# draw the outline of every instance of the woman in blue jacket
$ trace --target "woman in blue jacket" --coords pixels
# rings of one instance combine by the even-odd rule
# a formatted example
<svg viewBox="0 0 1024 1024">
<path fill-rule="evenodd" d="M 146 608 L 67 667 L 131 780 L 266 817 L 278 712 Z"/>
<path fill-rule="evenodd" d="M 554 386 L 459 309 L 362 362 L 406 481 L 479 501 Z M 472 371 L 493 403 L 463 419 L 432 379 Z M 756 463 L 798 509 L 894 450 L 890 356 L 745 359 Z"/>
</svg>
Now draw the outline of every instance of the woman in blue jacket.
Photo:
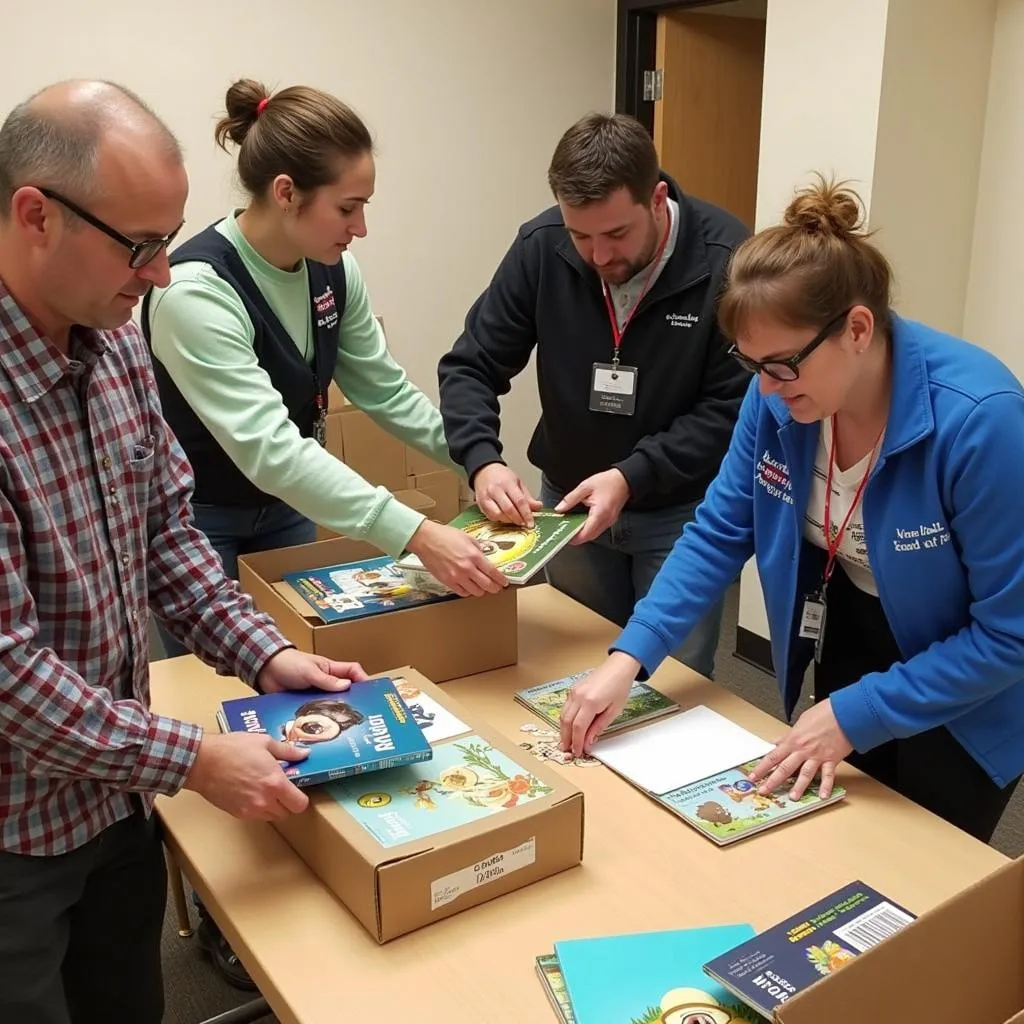
<svg viewBox="0 0 1024 1024">
<path fill-rule="evenodd" d="M 846 760 L 978 838 L 988 841 L 1024 768 L 1024 472 L 1024 390 L 1009 370 L 986 351 L 891 313 L 891 271 L 884 257 L 863 235 L 858 197 L 822 180 L 793 199 L 782 225 L 761 232 L 736 249 L 718 315 L 735 357 L 754 373 L 727 456 L 693 523 L 687 527 L 602 666 L 576 687 L 562 714 L 562 747 L 585 750 L 623 707 L 632 680 L 651 674 L 727 587 L 750 556 L 755 555 L 767 606 L 774 662 L 787 717 L 793 712 L 808 662 L 813 656 L 815 703 L 751 775 L 768 793 L 796 775 L 795 798 L 820 773 L 823 794 L 831 790 L 838 761 Z"/>
</svg>

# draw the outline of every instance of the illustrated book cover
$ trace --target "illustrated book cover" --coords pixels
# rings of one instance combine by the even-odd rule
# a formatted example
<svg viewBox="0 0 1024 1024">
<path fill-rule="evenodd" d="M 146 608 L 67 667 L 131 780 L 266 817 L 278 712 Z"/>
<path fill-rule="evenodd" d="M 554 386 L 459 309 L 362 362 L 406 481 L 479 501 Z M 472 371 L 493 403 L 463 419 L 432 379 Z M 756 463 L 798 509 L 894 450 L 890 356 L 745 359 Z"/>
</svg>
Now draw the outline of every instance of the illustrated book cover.
<svg viewBox="0 0 1024 1024">
<path fill-rule="evenodd" d="M 635 681 L 632 686 L 623 711 L 606 728 L 603 735 L 609 735 L 628 727 L 658 718 L 677 710 L 678 704 L 646 683 Z M 517 702 L 549 722 L 558 726 L 561 710 L 573 685 L 587 676 L 593 670 L 589 669 L 553 681 L 533 686 L 517 692 L 514 697 Z"/>
<path fill-rule="evenodd" d="M 222 702 L 217 718 L 221 731 L 259 733 L 309 749 L 308 757 L 300 762 L 281 762 L 286 775 L 301 788 L 357 774 L 426 761 L 433 757 L 430 745 L 390 679 L 380 678 L 352 684 L 347 690 L 332 693 L 318 689 L 254 695 Z"/>
<path fill-rule="evenodd" d="M 551 510 L 541 510 L 534 513 L 534 526 L 529 529 L 511 524 L 491 522 L 476 505 L 471 505 L 448 524 L 461 530 L 476 541 L 488 559 L 513 584 L 525 584 L 580 531 L 587 517 L 581 513 L 558 514 Z M 409 554 L 399 559 L 397 564 L 413 587 L 447 593 L 447 588 L 428 573 L 417 556 Z"/>
<path fill-rule="evenodd" d="M 771 928 L 709 960 L 703 968 L 707 974 L 766 1017 L 771 1017 L 777 1007 L 912 922 L 915 916 L 861 881 L 854 881 Z"/>
<path fill-rule="evenodd" d="M 753 928 L 744 924 L 607 936 L 555 942 L 555 949 L 577 1024 L 735 1024 L 760 1020 L 749 1008 L 704 974 L 703 964 L 755 934 Z"/>
<path fill-rule="evenodd" d="M 327 787 L 327 791 L 382 846 L 391 847 L 423 838 L 493 815 L 548 794 L 552 789 L 476 734 L 433 747 L 433 758 L 428 765 L 417 764 L 370 778 L 347 779 Z"/>
<path fill-rule="evenodd" d="M 577 1024 L 571 1005 L 558 959 L 554 954 L 545 954 L 536 957 L 536 969 L 545 993 L 560 1024 Z"/>
<path fill-rule="evenodd" d="M 309 606 L 323 622 L 330 623 L 361 618 L 382 613 L 455 598 L 452 592 L 440 593 L 415 587 L 391 558 L 384 556 L 284 574 L 281 581 L 289 585 Z"/>
</svg>

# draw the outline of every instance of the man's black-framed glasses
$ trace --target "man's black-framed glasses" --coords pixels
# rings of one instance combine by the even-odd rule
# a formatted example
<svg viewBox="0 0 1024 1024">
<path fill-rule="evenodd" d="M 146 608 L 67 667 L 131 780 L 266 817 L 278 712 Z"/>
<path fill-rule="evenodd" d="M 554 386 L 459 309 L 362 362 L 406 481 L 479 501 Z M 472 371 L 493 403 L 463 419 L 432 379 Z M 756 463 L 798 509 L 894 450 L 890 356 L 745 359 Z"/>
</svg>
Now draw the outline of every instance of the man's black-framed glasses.
<svg viewBox="0 0 1024 1024">
<path fill-rule="evenodd" d="M 133 269 L 139 269 L 150 263 L 173 242 L 185 222 L 167 236 L 136 241 L 118 231 L 61 194 L 52 189 L 40 187 L 39 191 L 46 197 L 59 203 L 87 223 L 130 250 L 129 267 Z"/>
<path fill-rule="evenodd" d="M 742 354 L 735 343 L 729 347 L 728 353 L 750 372 L 754 374 L 764 373 L 778 381 L 792 381 L 799 378 L 799 366 L 806 359 L 826 340 L 841 329 L 853 307 L 850 307 L 830 321 L 825 326 L 807 345 L 794 355 L 785 359 L 776 359 L 761 361 L 752 359 Z"/>
</svg>

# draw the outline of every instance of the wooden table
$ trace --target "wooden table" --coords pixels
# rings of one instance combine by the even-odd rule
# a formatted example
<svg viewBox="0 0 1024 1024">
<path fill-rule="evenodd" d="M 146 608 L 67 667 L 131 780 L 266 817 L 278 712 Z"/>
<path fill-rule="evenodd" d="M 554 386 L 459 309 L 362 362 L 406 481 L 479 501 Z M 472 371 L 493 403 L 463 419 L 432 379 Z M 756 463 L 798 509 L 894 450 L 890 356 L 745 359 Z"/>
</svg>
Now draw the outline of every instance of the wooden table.
<svg viewBox="0 0 1024 1024">
<path fill-rule="evenodd" d="M 555 767 L 586 792 L 586 837 L 583 865 L 379 947 L 268 824 L 238 822 L 188 791 L 157 802 L 172 851 L 283 1024 L 336 1024 L 356 999 L 359 1019 L 514 1024 L 554 1019 L 534 972 L 534 957 L 562 938 L 742 922 L 765 928 L 851 880 L 862 879 L 918 914 L 1005 863 L 1000 854 L 849 767 L 839 770 L 849 798 L 836 806 L 726 848 L 717 847 L 603 767 Z M 519 595 L 519 663 L 513 667 L 449 682 L 444 688 L 509 736 L 521 741 L 520 725 L 535 719 L 510 698 L 515 690 L 598 664 L 616 631 L 612 625 L 547 586 L 525 588 Z M 238 695 L 240 682 L 218 677 L 190 655 L 152 665 L 153 702 L 158 711 L 213 727 L 219 700 Z M 771 741 L 786 728 L 777 720 L 669 659 L 654 677 L 654 685 L 685 705 L 706 704 Z"/>
</svg>

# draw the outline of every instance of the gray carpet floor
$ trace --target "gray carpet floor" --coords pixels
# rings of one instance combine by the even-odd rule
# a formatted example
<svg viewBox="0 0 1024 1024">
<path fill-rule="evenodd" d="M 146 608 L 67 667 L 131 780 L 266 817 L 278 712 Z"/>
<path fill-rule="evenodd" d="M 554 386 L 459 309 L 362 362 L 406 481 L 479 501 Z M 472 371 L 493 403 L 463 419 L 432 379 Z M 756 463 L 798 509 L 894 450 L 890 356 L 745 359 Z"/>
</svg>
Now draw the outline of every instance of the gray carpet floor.
<svg viewBox="0 0 1024 1024">
<path fill-rule="evenodd" d="M 179 939 L 173 909 L 169 906 L 164 930 L 163 951 L 167 1003 L 166 1024 L 196 1024 L 247 1001 L 249 997 L 227 986 L 201 956 L 195 939 Z M 769 713 L 781 718 L 781 705 L 773 679 L 758 669 L 736 659 L 734 655 L 738 589 L 734 587 L 727 599 L 717 659 L 716 674 L 719 682 L 740 696 Z M 1008 808 L 992 842 L 994 847 L 1009 856 L 1016 857 L 1024 853 L 1024 786 L 1017 793 Z M 259 1024 L 274 1024 L 272 1015 L 259 1018 Z"/>
</svg>

